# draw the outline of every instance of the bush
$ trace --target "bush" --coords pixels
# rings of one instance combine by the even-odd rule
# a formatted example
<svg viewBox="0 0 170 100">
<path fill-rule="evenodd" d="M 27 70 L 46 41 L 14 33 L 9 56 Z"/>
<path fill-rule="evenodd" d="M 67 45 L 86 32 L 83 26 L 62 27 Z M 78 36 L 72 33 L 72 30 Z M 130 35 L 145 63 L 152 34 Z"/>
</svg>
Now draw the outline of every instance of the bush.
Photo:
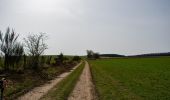
<svg viewBox="0 0 170 100">
<path fill-rule="evenodd" d="M 73 61 L 80 61 L 82 59 L 78 56 L 74 56 L 72 60 Z"/>
</svg>

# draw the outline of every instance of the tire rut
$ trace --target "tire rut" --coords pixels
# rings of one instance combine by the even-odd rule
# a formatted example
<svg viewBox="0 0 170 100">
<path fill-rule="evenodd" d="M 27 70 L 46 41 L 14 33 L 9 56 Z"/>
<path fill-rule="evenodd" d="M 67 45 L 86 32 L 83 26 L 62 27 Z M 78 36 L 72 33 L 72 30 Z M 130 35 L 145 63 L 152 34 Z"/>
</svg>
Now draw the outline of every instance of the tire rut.
<svg viewBox="0 0 170 100">
<path fill-rule="evenodd" d="M 74 89 L 73 90 L 73 91 L 68 98 L 68 100 L 97 100 L 97 96 L 95 95 L 95 91 L 94 86 L 92 82 L 92 78 L 88 62 L 86 60 L 85 65 L 85 66 L 81 75 L 80 76 L 80 77 Z"/>
<path fill-rule="evenodd" d="M 70 71 L 68 72 L 66 72 L 60 75 L 56 78 L 55 79 L 50 81 L 51 82 L 48 82 L 45 84 L 41 86 L 37 87 L 36 87 L 27 93 L 23 95 L 16 99 L 19 100 L 38 100 L 44 95 L 51 89 L 55 86 L 57 85 L 55 84 L 57 84 L 66 77 L 75 69 L 79 66 L 80 66 L 82 62 L 80 63 L 76 66 Z"/>
</svg>

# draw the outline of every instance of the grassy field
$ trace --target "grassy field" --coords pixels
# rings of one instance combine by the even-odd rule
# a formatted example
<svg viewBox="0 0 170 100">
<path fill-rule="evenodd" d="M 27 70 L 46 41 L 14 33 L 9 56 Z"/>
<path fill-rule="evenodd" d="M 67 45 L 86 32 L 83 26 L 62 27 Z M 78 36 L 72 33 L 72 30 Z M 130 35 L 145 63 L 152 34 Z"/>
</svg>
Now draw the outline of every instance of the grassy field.
<svg viewBox="0 0 170 100">
<path fill-rule="evenodd" d="M 73 89 L 76 84 L 77 81 L 84 67 L 84 63 L 82 63 L 79 67 L 72 72 L 68 77 L 63 80 L 58 84 L 57 85 L 57 86 L 53 88 L 53 89 L 48 92 L 48 94 L 47 94 L 41 99 L 44 100 L 67 100 L 67 98 Z"/>
<path fill-rule="evenodd" d="M 166 100 L 170 99 L 170 57 L 162 57 L 158 58 L 121 58 L 109 59 L 89 60 L 90 64 L 94 83 L 95 83 L 97 92 L 100 100 L 113 100 L 111 99 L 118 100 L 122 99 L 127 100 L 156 100 Z"/>
</svg>

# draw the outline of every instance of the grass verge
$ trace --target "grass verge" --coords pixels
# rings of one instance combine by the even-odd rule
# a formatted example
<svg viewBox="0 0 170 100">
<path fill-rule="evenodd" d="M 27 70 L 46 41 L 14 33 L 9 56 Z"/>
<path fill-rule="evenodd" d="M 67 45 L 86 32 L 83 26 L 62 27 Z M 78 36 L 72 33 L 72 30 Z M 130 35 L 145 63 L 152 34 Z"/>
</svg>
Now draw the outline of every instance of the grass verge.
<svg viewBox="0 0 170 100">
<path fill-rule="evenodd" d="M 84 62 L 76 69 L 68 76 L 64 79 L 51 90 L 47 93 L 49 94 L 47 94 L 40 100 L 67 100 L 67 99 L 69 95 L 72 91 L 74 89 L 74 85 L 75 86 L 78 79 L 81 74 L 84 67 Z"/>
</svg>

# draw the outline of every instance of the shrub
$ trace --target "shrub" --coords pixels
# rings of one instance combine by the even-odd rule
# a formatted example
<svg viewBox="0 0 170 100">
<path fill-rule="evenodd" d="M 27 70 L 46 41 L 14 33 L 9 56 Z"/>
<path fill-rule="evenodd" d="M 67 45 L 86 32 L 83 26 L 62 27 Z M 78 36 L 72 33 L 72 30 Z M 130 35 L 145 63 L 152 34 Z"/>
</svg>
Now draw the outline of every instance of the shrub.
<svg viewBox="0 0 170 100">
<path fill-rule="evenodd" d="M 73 61 L 80 61 L 82 59 L 78 56 L 74 56 L 72 60 Z"/>
</svg>

